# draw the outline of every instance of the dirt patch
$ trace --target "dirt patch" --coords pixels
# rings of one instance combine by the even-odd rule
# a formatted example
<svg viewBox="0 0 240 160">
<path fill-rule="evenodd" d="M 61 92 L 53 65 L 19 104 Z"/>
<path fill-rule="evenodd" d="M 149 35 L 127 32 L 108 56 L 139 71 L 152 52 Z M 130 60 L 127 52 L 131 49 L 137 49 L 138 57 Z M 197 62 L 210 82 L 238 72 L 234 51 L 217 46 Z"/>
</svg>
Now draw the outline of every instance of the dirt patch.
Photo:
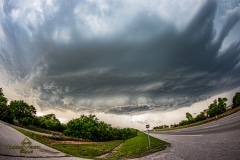
<svg viewBox="0 0 240 160">
<path fill-rule="evenodd" d="M 111 151 L 110 152 L 97 157 L 95 158 L 98 158 L 105 159 L 110 157 L 120 149 L 123 143 L 122 143 L 116 147 Z"/>
<path fill-rule="evenodd" d="M 46 149 L 42 149 L 42 148 L 38 151 L 46 153 L 57 154 L 61 152 L 58 151 L 54 151 Z"/>
<path fill-rule="evenodd" d="M 79 141 L 56 141 L 52 144 L 93 144 L 102 143 L 100 142 L 93 142 Z"/>
</svg>

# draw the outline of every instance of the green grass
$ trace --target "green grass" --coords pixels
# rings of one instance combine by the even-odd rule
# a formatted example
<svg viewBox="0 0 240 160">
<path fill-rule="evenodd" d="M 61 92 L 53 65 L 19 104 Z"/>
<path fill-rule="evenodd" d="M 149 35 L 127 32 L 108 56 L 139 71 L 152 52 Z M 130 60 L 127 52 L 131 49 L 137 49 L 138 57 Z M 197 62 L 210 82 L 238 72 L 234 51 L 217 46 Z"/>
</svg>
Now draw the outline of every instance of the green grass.
<svg viewBox="0 0 240 160">
<path fill-rule="evenodd" d="M 97 156 L 99 156 L 109 152 L 113 149 L 119 145 L 120 145 L 121 141 L 112 141 L 108 142 L 104 142 L 93 144 L 57 144 L 51 145 L 51 147 L 61 151 L 68 154 L 78 157 L 90 158 L 94 158 Z"/>
<path fill-rule="evenodd" d="M 73 156 L 85 158 L 100 159 L 95 157 L 111 152 L 115 147 L 119 146 L 122 142 L 121 140 L 105 142 L 99 142 L 88 144 L 61 144 L 59 140 L 55 140 L 50 138 L 17 128 L 13 127 L 17 130 L 27 136 L 35 140 L 52 148 L 56 149 L 65 153 Z M 113 160 L 129 158 L 135 158 L 145 156 L 158 151 L 164 150 L 167 146 L 166 142 L 165 142 L 153 137 L 150 137 L 151 145 L 151 149 L 148 149 L 148 139 L 147 135 L 141 132 L 138 132 L 138 136 L 132 138 L 124 141 L 123 145 L 121 147 L 117 152 L 110 155 L 111 156 L 106 159 Z"/>
<path fill-rule="evenodd" d="M 138 136 L 135 137 L 127 140 L 124 142 L 122 147 L 110 158 L 108 159 L 115 159 L 132 158 L 136 158 L 148 155 L 152 153 L 160 151 L 166 149 L 167 145 L 166 142 L 165 142 L 153 137 L 150 137 L 151 147 L 150 151 L 148 148 L 148 139 L 147 134 L 141 133 L 143 132 L 138 132 Z"/>
</svg>

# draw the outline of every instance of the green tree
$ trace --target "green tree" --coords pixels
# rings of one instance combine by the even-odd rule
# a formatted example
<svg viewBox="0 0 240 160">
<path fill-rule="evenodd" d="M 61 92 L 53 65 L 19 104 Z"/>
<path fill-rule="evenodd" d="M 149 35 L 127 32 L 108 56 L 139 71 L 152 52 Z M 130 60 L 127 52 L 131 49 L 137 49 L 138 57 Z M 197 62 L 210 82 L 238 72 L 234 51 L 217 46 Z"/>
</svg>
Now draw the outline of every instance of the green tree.
<svg viewBox="0 0 240 160">
<path fill-rule="evenodd" d="M 193 123 L 193 119 L 194 120 L 192 115 L 188 112 L 186 113 L 186 117 L 189 123 Z"/>
<path fill-rule="evenodd" d="M 90 116 L 81 115 L 80 118 L 74 119 L 68 122 L 66 128 L 66 130 L 64 130 L 64 134 L 66 135 L 75 137 L 85 139 L 93 139 L 93 133 L 96 132 L 96 129 L 100 129 L 97 124 L 98 119 L 94 116 L 96 115 L 88 115 Z"/>
<path fill-rule="evenodd" d="M 6 106 L 7 104 L 7 97 L 6 99 L 3 93 L 2 88 L 0 88 L 0 106 Z"/>
<path fill-rule="evenodd" d="M 13 115 L 11 111 L 9 106 L 7 106 L 7 97 L 6 99 L 3 93 L 2 88 L 0 88 L 0 120 L 10 123 L 14 122 L 13 121 Z"/>
<path fill-rule="evenodd" d="M 183 126 L 189 124 L 188 120 L 183 120 L 181 121 L 180 121 L 178 125 L 181 126 Z"/>
<path fill-rule="evenodd" d="M 56 117 L 55 114 L 49 114 L 39 117 L 38 118 L 38 123 L 40 127 L 46 129 L 54 131 L 58 131 L 62 132 L 64 128 L 61 123 Z"/>
<path fill-rule="evenodd" d="M 137 135 L 137 131 L 133 129 L 127 128 L 123 129 L 119 129 L 111 127 L 111 125 L 98 120 L 95 115 L 90 114 L 92 115 L 87 116 L 85 115 L 81 115 L 80 118 L 74 119 L 68 122 L 66 128 L 64 132 L 65 135 L 74 137 L 81 138 L 85 140 L 102 141 L 114 140 L 119 139 L 117 140 L 127 139 L 133 137 Z"/>
<path fill-rule="evenodd" d="M 34 118 L 32 117 L 25 117 L 21 119 L 20 118 L 20 123 L 26 126 L 31 125 L 29 124 L 34 124 Z"/>
<path fill-rule="evenodd" d="M 233 104 L 233 108 L 235 108 L 239 106 L 240 106 L 240 92 L 237 92 L 233 98 L 232 101 Z"/>
<path fill-rule="evenodd" d="M 218 100 L 213 100 L 215 101 L 211 104 L 210 105 L 208 111 L 208 112 L 211 118 L 212 117 L 216 115 L 222 114 L 222 113 L 226 112 L 226 104 L 227 98 L 218 98 Z"/>
<path fill-rule="evenodd" d="M 10 108 L 13 114 L 14 118 L 15 119 L 19 121 L 21 124 L 23 120 L 23 119 L 28 117 L 30 118 L 34 118 L 36 115 L 36 110 L 32 105 L 28 105 L 26 102 L 22 101 L 23 100 L 17 101 L 15 100 L 10 103 Z M 26 120 L 25 121 L 26 123 Z"/>
<path fill-rule="evenodd" d="M 198 122 L 206 119 L 205 115 L 204 117 L 204 112 L 202 112 L 196 116 L 195 121 L 196 122 Z"/>
</svg>

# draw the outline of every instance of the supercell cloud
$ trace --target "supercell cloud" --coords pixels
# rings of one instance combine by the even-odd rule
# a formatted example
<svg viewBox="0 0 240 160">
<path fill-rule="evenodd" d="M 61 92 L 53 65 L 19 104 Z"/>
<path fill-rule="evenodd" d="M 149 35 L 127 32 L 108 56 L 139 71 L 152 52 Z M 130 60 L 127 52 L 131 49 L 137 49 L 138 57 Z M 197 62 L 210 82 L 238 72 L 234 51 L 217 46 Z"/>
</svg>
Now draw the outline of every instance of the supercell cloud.
<svg viewBox="0 0 240 160">
<path fill-rule="evenodd" d="M 103 1 L 66 1 L 62 0 L 58 1 L 51 0 L 41 1 L 9 1 L 0 0 L 0 71 L 1 75 L 0 82 L 3 91 L 14 93 L 14 97 L 7 97 L 13 100 L 18 98 L 23 99 L 43 109 L 63 109 L 91 113 L 100 112 L 108 114 L 138 114 L 160 110 L 172 110 L 198 102 L 216 94 L 232 90 L 240 86 L 239 74 L 240 70 L 240 1 L 228 0 L 222 0 L 216 1 L 212 0 L 196 1 L 192 0 L 174 1 L 113 1 L 109 0 Z"/>
</svg>

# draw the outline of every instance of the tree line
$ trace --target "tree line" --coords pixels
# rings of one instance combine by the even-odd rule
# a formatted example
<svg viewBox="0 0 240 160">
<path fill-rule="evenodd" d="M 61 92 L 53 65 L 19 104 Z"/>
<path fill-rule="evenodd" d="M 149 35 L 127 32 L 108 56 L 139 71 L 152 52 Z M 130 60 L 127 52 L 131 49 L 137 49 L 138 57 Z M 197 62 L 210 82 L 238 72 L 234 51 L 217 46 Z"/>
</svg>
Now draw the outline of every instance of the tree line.
<svg viewBox="0 0 240 160">
<path fill-rule="evenodd" d="M 132 128 L 115 128 L 111 126 L 111 125 L 99 120 L 96 116 L 91 114 L 87 116 L 88 115 L 82 115 L 78 118 L 70 120 L 67 124 L 63 124 L 56 118 L 55 114 L 49 114 L 41 116 L 36 116 L 36 110 L 34 106 L 28 104 L 22 100 L 17 100 L 11 101 L 9 105 L 7 105 L 8 100 L 3 93 L 2 88 L 0 88 L 0 120 L 13 124 L 19 124 L 27 127 L 31 125 L 44 129 L 54 131 L 62 132 L 64 135 L 69 136 L 76 138 L 80 138 L 85 140 L 98 141 L 121 140 L 128 139 L 137 136 L 137 130 Z"/>
<path fill-rule="evenodd" d="M 152 129 L 160 129 L 167 128 L 171 127 L 172 128 L 180 126 L 188 125 L 194 123 L 205 120 L 205 119 L 215 117 L 227 111 L 226 105 L 227 99 L 227 98 L 217 98 L 219 99 L 215 99 L 208 107 L 208 109 L 206 109 L 201 112 L 195 117 L 193 117 L 193 115 L 188 112 L 186 114 L 186 120 L 183 120 L 181 121 L 177 124 L 171 124 L 170 126 L 166 125 L 156 126 Z M 240 92 L 236 92 L 232 100 L 232 109 L 238 107 L 240 107 Z"/>
<path fill-rule="evenodd" d="M 90 114 L 89 116 L 83 115 L 82 115 L 78 118 L 72 120 L 68 122 L 65 131 L 64 129 L 64 134 L 68 136 L 71 136 L 84 139 L 90 139 L 94 141 L 98 141 L 117 140 L 123 140 L 131 138 L 137 136 L 137 131 L 136 129 L 128 128 L 115 128 L 110 126 L 112 125 L 104 123 L 103 121 L 99 121 L 95 115 Z"/>
</svg>

